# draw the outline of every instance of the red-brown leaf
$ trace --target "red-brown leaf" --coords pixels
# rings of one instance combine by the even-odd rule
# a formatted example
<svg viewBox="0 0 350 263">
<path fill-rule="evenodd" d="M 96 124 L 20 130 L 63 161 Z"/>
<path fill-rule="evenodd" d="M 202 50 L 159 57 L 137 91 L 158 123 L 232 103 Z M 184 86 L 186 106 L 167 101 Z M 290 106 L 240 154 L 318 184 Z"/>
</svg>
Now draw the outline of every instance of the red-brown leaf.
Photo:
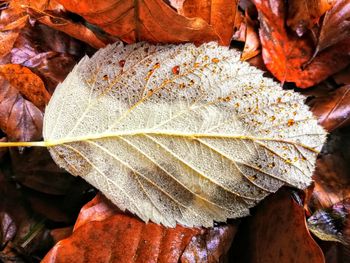
<svg viewBox="0 0 350 263">
<path fill-rule="evenodd" d="M 318 121 L 324 128 L 330 132 L 338 128 L 346 126 L 350 124 L 350 85 L 345 85 L 328 94 L 324 96 L 315 98 L 311 103 L 311 109 L 314 115 L 318 117 Z"/>
<path fill-rule="evenodd" d="M 252 263 L 259 262 L 276 262 L 283 263 L 298 262 L 319 263 L 324 262 L 324 257 L 321 249 L 313 239 L 308 230 L 305 219 L 305 215 L 303 207 L 295 202 L 291 196 L 290 192 L 285 189 L 265 199 L 262 204 L 258 206 L 257 210 L 252 217 L 247 220 L 244 230 L 241 234 L 240 238 L 236 239 L 233 245 L 235 249 L 235 255 L 234 260 L 238 262 L 248 262 Z"/>
<path fill-rule="evenodd" d="M 19 92 L 16 87 L 12 86 L 7 80 L 0 76 L 0 128 L 6 133 L 9 140 L 12 141 L 31 141 L 40 139 L 42 135 L 43 113 L 32 103 L 24 98 Z"/>
<path fill-rule="evenodd" d="M 86 45 L 70 37 L 64 33 L 55 30 L 41 24 L 36 24 L 34 27 L 28 26 L 22 29 L 11 51 L 10 61 L 14 64 L 20 64 L 29 68 L 42 78 L 48 91 L 52 93 L 59 82 L 62 82 L 70 71 L 83 55 L 92 53 L 90 48 Z"/>
<path fill-rule="evenodd" d="M 312 210 L 329 207 L 341 201 L 346 198 L 350 198 L 350 176 L 349 178 L 350 170 L 349 160 L 350 154 L 349 132 L 348 128 L 343 131 L 339 131 L 331 134 L 329 139 L 317 161 L 316 169 L 313 177 L 315 184 L 311 200 L 309 204 Z"/>
<path fill-rule="evenodd" d="M 322 25 L 317 44 L 316 51 L 319 52 L 347 38 L 350 38 L 350 1 L 346 0 L 337 0 L 332 8 L 328 11 L 327 11 L 323 20 Z"/>
<path fill-rule="evenodd" d="M 301 0 L 297 1 L 288 1 L 287 25 L 293 29 L 298 35 L 298 36 L 302 36 L 307 30 L 312 28 L 319 20 L 320 17 L 328 10 L 332 7 L 332 1 L 326 0 Z"/>
<path fill-rule="evenodd" d="M 223 259 L 226 255 L 235 233 L 235 228 L 232 226 L 222 226 L 211 229 L 187 228 L 178 225 L 176 228 L 168 228 L 152 223 L 145 223 L 140 220 L 126 214 L 121 213 L 118 209 L 102 196 L 99 195 L 83 207 L 77 221 L 72 234 L 69 238 L 59 241 L 45 257 L 42 262 L 104 262 L 108 261 L 115 262 L 167 262 L 190 262 L 194 258 L 202 260 L 205 259 L 209 262 L 217 262 L 217 259 Z"/>
<path fill-rule="evenodd" d="M 112 39 L 103 39 L 90 29 L 82 24 L 77 22 L 74 22 L 68 19 L 54 14 L 42 12 L 38 12 L 36 9 L 28 8 L 28 12 L 31 17 L 40 23 L 44 24 L 54 29 L 65 33 L 88 44 L 93 47 L 98 49 L 106 46 L 106 44 L 113 42 Z"/>
</svg>

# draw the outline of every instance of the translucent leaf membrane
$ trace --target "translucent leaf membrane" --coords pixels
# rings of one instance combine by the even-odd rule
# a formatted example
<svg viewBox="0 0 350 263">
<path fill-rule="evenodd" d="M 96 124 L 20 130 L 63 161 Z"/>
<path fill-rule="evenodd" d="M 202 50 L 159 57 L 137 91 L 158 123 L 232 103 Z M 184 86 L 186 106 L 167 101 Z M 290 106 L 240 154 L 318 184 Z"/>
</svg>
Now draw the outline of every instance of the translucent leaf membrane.
<svg viewBox="0 0 350 263">
<path fill-rule="evenodd" d="M 139 43 L 125 46 L 120 42 L 99 50 L 91 59 L 85 57 L 56 90 L 46 110 L 44 122 L 44 138 L 55 161 L 74 175 L 80 176 L 99 189 L 121 209 L 127 209 L 146 221 L 151 220 L 169 227 L 178 223 L 188 226 L 212 226 L 213 222 L 247 215 L 250 208 L 285 184 L 304 189 L 310 182 L 318 150 L 322 147 L 326 134 L 304 104 L 302 96 L 292 91 L 283 90 L 278 84 L 262 76 L 263 72 L 239 60 L 239 52 L 210 43 L 197 47 L 191 44 L 179 45 L 151 45 L 147 43 Z"/>
</svg>

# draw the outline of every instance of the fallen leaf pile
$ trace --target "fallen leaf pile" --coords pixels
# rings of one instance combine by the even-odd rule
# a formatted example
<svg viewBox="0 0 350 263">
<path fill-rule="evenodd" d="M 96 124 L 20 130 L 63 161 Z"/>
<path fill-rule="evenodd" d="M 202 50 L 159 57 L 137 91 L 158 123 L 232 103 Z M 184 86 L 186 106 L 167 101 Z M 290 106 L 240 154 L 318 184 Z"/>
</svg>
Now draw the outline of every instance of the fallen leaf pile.
<svg viewBox="0 0 350 263">
<path fill-rule="evenodd" d="M 81 1 L 51 0 L 11 0 L 0 3 L 0 262 L 170 262 L 348 262 L 350 257 L 350 149 L 350 2 L 346 0 L 285 1 L 281 0 L 136 0 Z M 320 125 L 329 132 L 327 141 L 321 150 L 323 133 L 303 103 L 303 97 Z M 23 147 L 34 141 L 49 148 Z M 315 150 L 320 150 L 314 170 Z M 6 148 L 7 143 L 22 146 Z M 262 72 L 250 67 L 248 63 L 266 72 Z M 249 213 L 249 217 L 232 219 Z M 83 179 L 71 175 L 83 175 Z"/>
</svg>

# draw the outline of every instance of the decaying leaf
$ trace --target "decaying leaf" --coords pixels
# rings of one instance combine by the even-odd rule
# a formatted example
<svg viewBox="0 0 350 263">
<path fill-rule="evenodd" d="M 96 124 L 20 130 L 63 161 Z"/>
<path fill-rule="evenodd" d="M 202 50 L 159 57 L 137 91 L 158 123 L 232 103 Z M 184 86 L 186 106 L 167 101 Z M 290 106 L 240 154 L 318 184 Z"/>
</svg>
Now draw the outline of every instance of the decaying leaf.
<svg viewBox="0 0 350 263">
<path fill-rule="evenodd" d="M 86 43 L 95 48 L 100 48 L 105 46 L 108 41 L 99 38 L 92 30 L 80 23 L 75 23 L 69 19 L 52 14 L 43 12 L 39 12 L 34 9 L 28 8 L 28 12 L 32 18 L 39 22 L 57 30 L 61 31 L 69 35 Z M 108 42 L 111 43 L 113 42 Z"/>
<path fill-rule="evenodd" d="M 323 146 L 323 151 L 318 158 L 316 168 L 313 177 L 315 186 L 308 206 L 309 210 L 314 211 L 325 208 L 329 208 L 333 205 L 342 201 L 343 199 L 350 198 L 350 179 L 349 175 L 350 171 L 349 161 L 350 153 L 350 143 L 349 128 L 345 128 L 344 130 L 339 130 L 330 134 L 327 144 Z"/>
<path fill-rule="evenodd" d="M 262 76 L 263 72 L 239 61 L 239 52 L 222 47 L 212 42 L 196 48 L 193 44 L 179 45 L 153 45 L 142 43 L 127 46 L 117 43 L 100 50 L 89 60 L 86 56 L 56 90 L 46 110 L 43 135 L 46 145 L 56 162 L 74 175 L 79 175 L 96 187 L 123 210 L 128 209 L 144 220 L 175 227 L 176 222 L 188 226 L 211 226 L 214 220 L 219 221 L 247 215 L 250 208 L 270 193 L 275 191 L 285 183 L 302 189 L 310 183 L 316 156 L 325 139 L 325 133 L 303 103 L 304 98 L 297 93 L 282 90 L 275 82 Z"/>
</svg>

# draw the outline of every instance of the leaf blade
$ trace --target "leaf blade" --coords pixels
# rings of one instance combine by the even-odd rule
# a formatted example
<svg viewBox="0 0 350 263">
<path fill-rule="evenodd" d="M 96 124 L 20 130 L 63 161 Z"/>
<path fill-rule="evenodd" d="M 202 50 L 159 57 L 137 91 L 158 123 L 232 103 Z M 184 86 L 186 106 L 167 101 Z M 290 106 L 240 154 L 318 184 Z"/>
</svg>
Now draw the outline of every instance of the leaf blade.
<svg viewBox="0 0 350 263">
<path fill-rule="evenodd" d="M 303 96 L 290 91 L 284 91 L 272 81 L 262 77 L 262 72 L 239 61 L 240 53 L 209 43 L 196 48 L 193 44 L 179 45 L 155 46 L 144 43 L 125 46 L 118 43 L 101 50 L 92 59 L 84 58 L 67 78 L 63 84 L 57 88 L 47 108 L 44 124 L 44 138 L 55 161 L 75 175 L 79 175 L 99 189 L 123 210 L 128 209 L 146 221 L 151 220 L 171 227 L 178 223 L 189 226 L 212 225 L 213 220 L 224 221 L 228 218 L 245 216 L 257 202 L 286 183 L 301 188 L 306 187 L 310 182 L 316 156 L 325 138 L 325 133 L 306 106 L 302 104 Z"/>
</svg>

